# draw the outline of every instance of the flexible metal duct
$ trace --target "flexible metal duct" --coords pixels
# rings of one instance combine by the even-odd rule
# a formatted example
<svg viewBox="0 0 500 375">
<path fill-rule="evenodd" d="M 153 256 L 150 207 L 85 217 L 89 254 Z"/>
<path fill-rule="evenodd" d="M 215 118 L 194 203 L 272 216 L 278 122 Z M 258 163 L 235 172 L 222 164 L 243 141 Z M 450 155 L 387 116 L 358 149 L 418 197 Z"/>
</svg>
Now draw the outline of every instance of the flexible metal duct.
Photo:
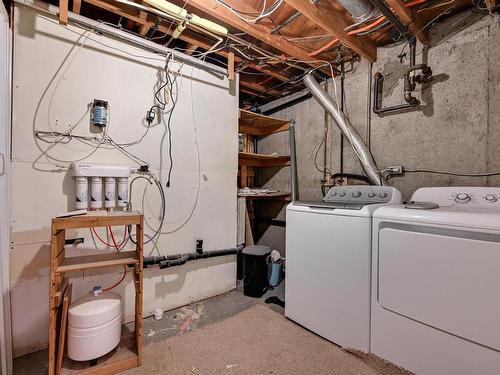
<svg viewBox="0 0 500 375">
<path fill-rule="evenodd" d="M 329 94 L 321 88 L 321 87 L 311 74 L 308 74 L 303 80 L 305 85 L 310 91 L 313 96 L 330 115 L 340 130 L 350 143 L 360 162 L 363 169 L 370 181 L 374 185 L 382 185 L 382 175 L 374 159 L 366 145 L 343 112 L 339 108 L 337 104 Z"/>
<path fill-rule="evenodd" d="M 373 15 L 376 10 L 372 3 L 367 0 L 337 0 L 339 4 L 340 4 L 351 14 L 355 21 L 362 22 L 369 18 Z"/>
</svg>

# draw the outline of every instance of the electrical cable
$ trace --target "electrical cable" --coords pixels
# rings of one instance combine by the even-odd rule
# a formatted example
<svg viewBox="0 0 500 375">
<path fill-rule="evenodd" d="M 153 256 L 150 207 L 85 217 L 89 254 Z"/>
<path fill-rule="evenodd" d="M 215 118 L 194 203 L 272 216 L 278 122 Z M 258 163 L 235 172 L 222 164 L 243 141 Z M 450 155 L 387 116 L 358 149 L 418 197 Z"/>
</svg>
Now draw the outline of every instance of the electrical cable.
<svg viewBox="0 0 500 375">
<path fill-rule="evenodd" d="M 500 171 L 496 172 L 474 173 L 462 173 L 458 172 L 440 171 L 435 170 L 419 169 L 409 169 L 403 168 L 404 173 L 421 173 L 438 174 L 455 176 L 468 177 L 484 177 L 500 175 Z"/>
<path fill-rule="evenodd" d="M 152 179 L 154 181 L 159 190 L 160 195 L 161 199 L 161 204 L 160 208 L 161 212 L 160 217 L 160 222 L 157 228 L 152 236 L 148 240 L 143 243 L 147 244 L 155 240 L 163 232 L 161 232 L 165 218 L 166 214 L 166 206 L 165 193 L 162 185 L 160 181 L 150 172 L 146 173 L 149 178 L 144 175 L 139 175 L 133 179 L 130 183 L 129 192 L 131 199 L 132 197 L 132 191 L 134 182 L 140 179 L 144 179 L 153 185 Z M 138 243 L 134 240 L 130 227 L 129 230 L 129 240 L 135 244 Z M 130 203 L 129 209 L 132 209 L 132 204 Z M 144 213 L 144 206 L 142 210 Z"/>
<path fill-rule="evenodd" d="M 263 1 L 263 7 L 261 12 L 256 18 L 252 19 L 246 18 L 242 16 L 243 12 L 237 10 L 226 3 L 222 0 L 216 0 L 216 2 L 222 5 L 227 9 L 234 14 L 239 18 L 244 21 L 248 23 L 256 23 L 262 19 L 268 17 L 277 10 L 284 1 L 285 0 L 278 0 L 273 3 L 267 10 L 266 7 L 266 0 Z"/>
</svg>

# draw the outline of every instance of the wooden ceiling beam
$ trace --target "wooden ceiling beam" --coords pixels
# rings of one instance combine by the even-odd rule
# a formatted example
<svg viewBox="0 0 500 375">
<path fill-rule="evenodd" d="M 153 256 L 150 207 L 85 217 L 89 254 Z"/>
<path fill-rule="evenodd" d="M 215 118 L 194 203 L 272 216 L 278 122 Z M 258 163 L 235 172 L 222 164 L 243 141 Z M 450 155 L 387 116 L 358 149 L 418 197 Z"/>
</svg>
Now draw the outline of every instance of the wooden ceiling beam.
<svg viewBox="0 0 500 375">
<path fill-rule="evenodd" d="M 146 18 L 141 18 L 140 14 L 129 9 L 123 7 L 116 3 L 109 3 L 103 0 L 82 0 L 88 3 L 105 10 L 115 13 L 141 25 L 150 28 L 155 26 L 155 23 Z M 195 37 L 187 29 L 178 38 L 188 43 L 188 48 L 189 49 L 193 49 L 189 46 L 198 46 L 206 50 L 210 49 L 212 45 Z M 284 82 L 289 81 L 290 77 L 274 71 L 252 62 L 248 62 L 246 66 L 266 74 Z M 169 28 L 161 24 L 160 24 L 157 30 L 164 33 L 168 32 Z M 222 50 L 216 53 L 227 58 L 229 52 Z M 242 62 L 243 60 L 239 55 L 235 54 L 235 62 Z"/>
<path fill-rule="evenodd" d="M 257 24 L 251 24 L 246 22 L 238 17 L 215 0 L 190 0 L 189 5 L 213 17 L 226 24 L 245 32 L 255 38 L 267 44 L 272 47 L 277 49 L 291 57 L 303 61 L 307 64 L 315 67 L 322 62 L 312 62 L 316 59 L 309 57 L 308 51 L 289 42 L 277 34 L 271 34 L 269 29 L 265 26 Z M 235 7 L 240 7 L 245 6 L 244 2 L 237 3 L 231 0 L 224 0 L 231 6 L 234 2 Z M 254 12 L 260 12 L 255 9 L 251 9 L 247 4 L 245 9 Z"/>
<path fill-rule="evenodd" d="M 390 7 L 391 7 L 393 11 L 401 20 L 412 32 L 417 38 L 420 42 L 424 43 L 428 43 L 429 39 L 428 35 L 427 30 L 422 30 L 425 25 L 424 20 L 417 14 L 405 6 L 401 0 L 385 0 Z"/>
<path fill-rule="evenodd" d="M 349 25 L 345 17 L 340 13 L 327 1 L 321 1 L 316 7 L 312 2 L 303 0 L 284 0 L 290 5 L 324 30 L 334 35 L 344 44 L 371 62 L 376 62 L 377 52 L 375 43 L 368 38 L 361 38 L 354 35 L 349 35 L 344 29 Z"/>
</svg>

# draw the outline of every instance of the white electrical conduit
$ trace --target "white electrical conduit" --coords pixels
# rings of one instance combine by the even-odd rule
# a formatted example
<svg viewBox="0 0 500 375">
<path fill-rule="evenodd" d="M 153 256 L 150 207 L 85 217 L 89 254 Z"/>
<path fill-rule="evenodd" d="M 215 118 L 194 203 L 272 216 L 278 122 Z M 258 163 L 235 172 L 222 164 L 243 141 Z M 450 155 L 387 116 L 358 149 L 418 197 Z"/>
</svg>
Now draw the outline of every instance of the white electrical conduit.
<svg viewBox="0 0 500 375">
<path fill-rule="evenodd" d="M 313 96 L 318 102 L 330 115 L 338 127 L 350 143 L 361 164 L 362 168 L 373 185 L 383 185 L 382 174 L 368 148 L 362 139 L 356 131 L 345 114 L 340 109 L 337 103 L 328 93 L 323 90 L 319 84 L 314 78 L 312 74 L 307 74 L 303 81 L 305 85 L 309 90 Z"/>
</svg>

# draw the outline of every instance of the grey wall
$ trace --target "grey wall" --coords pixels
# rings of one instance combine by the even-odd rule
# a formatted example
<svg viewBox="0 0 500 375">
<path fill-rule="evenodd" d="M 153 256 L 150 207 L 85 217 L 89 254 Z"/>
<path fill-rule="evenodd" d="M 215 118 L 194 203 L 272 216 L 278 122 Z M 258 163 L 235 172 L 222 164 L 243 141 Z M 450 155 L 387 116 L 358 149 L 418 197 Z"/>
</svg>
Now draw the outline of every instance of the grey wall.
<svg viewBox="0 0 500 375">
<path fill-rule="evenodd" d="M 415 94 L 424 104 L 416 111 L 382 117 L 372 114 L 371 137 L 371 148 L 378 165 L 383 168 L 393 165 L 404 165 L 407 169 L 422 168 L 450 171 L 471 172 L 500 171 L 500 20 L 489 16 L 483 17 L 471 12 L 463 12 L 430 29 L 431 42 L 428 48 L 418 47 L 417 63 L 423 61 L 430 65 L 434 74 L 434 83 L 428 88 Z M 324 122 L 324 111 L 313 98 L 273 115 L 277 117 L 296 119 L 296 132 L 300 198 L 304 200 L 316 200 L 321 198 L 320 183 L 322 174 L 316 170 L 313 160 L 315 151 L 323 136 Z M 365 60 L 355 64 L 353 71 L 347 74 L 345 82 L 346 110 L 357 131 L 364 137 L 366 132 L 368 64 Z M 381 71 L 386 76 L 384 86 L 384 106 L 401 103 L 403 86 L 402 77 L 408 63 L 401 64 L 396 56 L 400 54 L 403 44 L 398 44 L 378 49 L 378 60 L 373 67 L 373 72 Z M 401 190 L 405 199 L 409 199 L 414 190 L 422 186 L 500 185 L 500 176 L 485 178 L 470 178 L 418 173 L 394 178 L 388 182 Z M 286 134 L 277 134 L 259 141 L 259 152 L 288 152 L 288 139 Z M 260 174 L 261 181 L 269 186 L 289 189 L 289 168 L 276 171 L 266 171 Z M 328 168 L 334 173 L 339 171 L 339 132 L 334 128 L 328 140 Z M 284 250 L 284 228 L 271 227 L 262 229 L 264 233 L 260 241 Z M 349 145 L 345 143 L 344 172 L 361 173 L 360 166 Z M 324 152 L 321 148 L 318 159 L 321 168 Z M 333 83 L 329 81 L 329 92 L 333 94 Z M 277 216 L 284 219 L 284 209 Z M 270 210 L 269 215 L 277 213 Z"/>
</svg>

